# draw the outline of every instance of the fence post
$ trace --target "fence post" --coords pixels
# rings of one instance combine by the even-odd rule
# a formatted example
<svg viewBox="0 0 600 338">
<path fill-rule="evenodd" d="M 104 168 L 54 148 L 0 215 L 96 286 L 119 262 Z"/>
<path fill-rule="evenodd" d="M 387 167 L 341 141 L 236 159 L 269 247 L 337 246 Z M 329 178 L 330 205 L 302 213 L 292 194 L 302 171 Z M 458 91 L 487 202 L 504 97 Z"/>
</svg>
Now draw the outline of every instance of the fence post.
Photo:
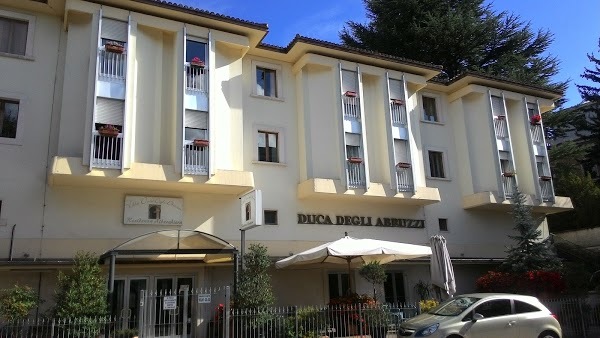
<svg viewBox="0 0 600 338">
<path fill-rule="evenodd" d="M 55 333 L 55 318 L 52 318 L 51 331 L 51 337 L 54 337 Z"/>
<path fill-rule="evenodd" d="M 363 325 L 362 308 L 362 303 L 359 303 L 358 306 L 359 314 L 358 319 L 359 317 L 359 334 L 362 338 L 363 334 Z"/>
<path fill-rule="evenodd" d="M 577 297 L 577 301 L 579 313 L 579 317 L 581 320 L 582 329 L 583 333 L 583 338 L 587 338 L 587 333 L 586 331 L 585 322 L 583 310 L 581 302 L 581 298 Z"/>
<path fill-rule="evenodd" d="M 299 326 L 298 309 L 298 305 L 294 306 L 295 325 L 295 337 L 297 338 L 299 335 Z"/>
<path fill-rule="evenodd" d="M 189 307 L 188 300 L 188 288 L 184 288 L 183 291 L 183 322 L 182 333 L 183 331 L 182 337 L 187 337 L 188 331 L 187 333 L 188 313 L 188 305 Z"/>
<path fill-rule="evenodd" d="M 145 310 L 144 312 L 145 304 L 145 297 L 146 293 L 145 290 L 140 290 L 139 301 L 140 302 L 138 312 L 138 333 L 140 338 L 141 338 L 145 337 L 144 326 L 145 320 L 144 316 Z"/>
<path fill-rule="evenodd" d="M 225 300 L 224 309 L 225 319 L 224 317 L 225 322 L 223 324 L 224 337 L 227 338 L 231 337 L 230 336 L 230 324 L 229 326 L 230 320 L 230 300 L 231 296 L 230 291 L 230 287 L 226 285 L 225 290 Z"/>
</svg>

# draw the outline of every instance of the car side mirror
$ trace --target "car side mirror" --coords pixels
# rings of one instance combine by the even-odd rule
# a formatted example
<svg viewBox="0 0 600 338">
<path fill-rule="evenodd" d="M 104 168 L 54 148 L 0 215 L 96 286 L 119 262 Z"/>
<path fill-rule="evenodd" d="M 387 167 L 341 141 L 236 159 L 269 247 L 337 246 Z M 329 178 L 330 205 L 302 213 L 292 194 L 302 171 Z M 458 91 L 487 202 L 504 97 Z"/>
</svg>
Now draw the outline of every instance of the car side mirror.
<svg viewBox="0 0 600 338">
<path fill-rule="evenodd" d="M 476 322 L 477 321 L 485 318 L 484 316 L 479 313 L 475 313 L 474 312 L 473 317 L 471 320 L 472 322 Z"/>
</svg>

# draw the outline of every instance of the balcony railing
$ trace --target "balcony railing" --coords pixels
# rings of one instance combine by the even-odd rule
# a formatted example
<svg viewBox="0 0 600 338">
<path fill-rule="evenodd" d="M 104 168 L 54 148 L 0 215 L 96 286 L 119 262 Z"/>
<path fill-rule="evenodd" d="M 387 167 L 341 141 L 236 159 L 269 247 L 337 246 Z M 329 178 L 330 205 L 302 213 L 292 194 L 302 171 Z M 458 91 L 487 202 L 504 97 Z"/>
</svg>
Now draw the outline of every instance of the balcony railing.
<svg viewBox="0 0 600 338">
<path fill-rule="evenodd" d="M 99 50 L 99 69 L 98 74 L 103 77 L 116 80 L 124 80 L 126 76 L 127 55 L 123 53 L 121 54 L 110 52 L 103 50 Z"/>
<path fill-rule="evenodd" d="M 208 93 L 209 83 L 208 75 L 208 71 L 206 68 L 196 67 L 198 66 L 185 65 L 186 77 L 186 90 L 197 92 Z"/>
<path fill-rule="evenodd" d="M 395 125 L 406 126 L 407 124 L 407 120 L 406 109 L 405 105 L 396 104 L 394 103 L 390 103 L 390 106 L 392 118 L 392 124 Z"/>
<path fill-rule="evenodd" d="M 352 120 L 360 120 L 361 118 L 360 107 L 360 99 L 359 97 L 355 97 L 343 96 L 342 100 L 343 100 L 344 119 L 345 118 Z"/>
<path fill-rule="evenodd" d="M 209 154 L 209 150 L 208 146 L 198 146 L 194 145 L 194 141 L 190 140 L 186 140 L 184 143 L 184 174 L 195 175 L 208 175 Z"/>
<path fill-rule="evenodd" d="M 541 197 L 543 202 L 547 202 L 552 201 L 554 200 L 554 196 L 553 192 L 552 181 L 549 179 L 544 179 L 540 178 L 539 180 L 541 191 Z"/>
<path fill-rule="evenodd" d="M 414 189 L 412 177 L 412 169 L 410 168 L 396 167 L 396 173 L 398 185 L 398 191 L 403 192 L 409 192 L 414 191 Z"/>
<path fill-rule="evenodd" d="M 499 139 L 504 139 L 508 138 L 508 130 L 506 121 L 505 117 L 494 117 L 494 126 L 496 137 Z"/>
<path fill-rule="evenodd" d="M 539 145 L 543 145 L 543 129 L 541 125 L 535 124 L 531 124 L 530 127 L 531 135 L 533 143 Z"/>
<path fill-rule="evenodd" d="M 116 169 L 121 168 L 122 151 L 123 141 L 123 134 L 119 133 L 117 137 L 111 136 L 103 136 L 98 133 L 99 132 L 94 130 L 92 140 L 93 144 L 92 146 L 93 152 L 91 161 L 93 167 L 100 168 Z"/>
<path fill-rule="evenodd" d="M 347 162 L 347 168 L 346 166 L 349 187 L 354 188 L 362 188 L 366 186 L 365 181 L 364 167 L 364 163 L 355 163 Z"/>
<path fill-rule="evenodd" d="M 503 174 L 502 178 L 502 182 L 505 196 L 506 199 L 512 199 L 514 196 L 514 194 L 516 186 L 516 178 L 513 176 L 504 176 Z"/>
</svg>

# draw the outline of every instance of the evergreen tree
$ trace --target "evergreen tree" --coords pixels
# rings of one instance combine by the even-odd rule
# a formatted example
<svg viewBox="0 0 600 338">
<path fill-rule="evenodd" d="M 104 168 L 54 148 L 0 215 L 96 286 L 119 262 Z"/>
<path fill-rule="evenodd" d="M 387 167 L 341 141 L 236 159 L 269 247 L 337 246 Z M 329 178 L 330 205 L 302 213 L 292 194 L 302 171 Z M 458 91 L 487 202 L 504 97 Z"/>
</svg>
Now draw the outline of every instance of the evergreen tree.
<svg viewBox="0 0 600 338">
<path fill-rule="evenodd" d="M 270 277 L 267 271 L 271 264 L 271 262 L 267 254 L 267 248 L 259 244 L 252 244 L 249 248 L 249 252 L 244 255 L 244 267 L 237 288 L 237 293 L 234 304 L 236 308 L 259 308 L 271 306 L 274 302 L 274 297 Z"/>
<path fill-rule="evenodd" d="M 507 252 L 507 256 L 501 267 L 511 272 L 520 273 L 537 270 L 554 271 L 561 269 L 561 263 L 554 253 L 551 249 L 548 239 L 540 240 L 541 231 L 537 229 L 533 219 L 530 207 L 525 204 L 525 195 L 517 189 L 514 196 L 513 217 L 515 225 L 514 229 L 519 233 L 514 236 L 510 235 L 508 236 L 516 242 L 516 246 L 511 247 Z"/>
<path fill-rule="evenodd" d="M 594 54 L 587 54 L 588 59 L 593 65 L 589 68 L 586 67 L 584 73 L 580 76 L 597 84 L 597 86 L 587 85 L 576 85 L 583 100 L 590 102 L 583 113 L 587 113 L 586 124 L 580 129 L 584 132 L 578 134 L 581 144 L 586 145 L 590 147 L 585 158 L 584 164 L 587 172 L 590 172 L 594 178 L 598 179 L 600 176 L 600 59 L 594 56 Z M 600 38 L 598 44 L 600 52 Z"/>
<path fill-rule="evenodd" d="M 61 271 L 58 277 L 58 289 L 55 293 L 55 298 L 56 304 L 54 310 L 54 316 L 60 318 L 72 318 L 95 317 L 107 315 L 107 290 L 106 281 L 98 262 L 98 257 L 91 253 L 85 252 L 78 252 L 75 257 L 74 265 L 70 274 L 66 274 Z"/>
<path fill-rule="evenodd" d="M 365 24 L 349 21 L 340 34 L 341 41 L 347 46 L 367 49 L 419 61 L 442 65 L 447 78 L 452 78 L 468 70 L 477 71 L 537 85 L 548 85 L 558 90 L 565 90 L 568 82 L 552 83 L 551 78 L 559 72 L 559 62 L 557 58 L 547 54 L 547 49 L 553 40 L 553 35 L 547 30 L 533 31 L 530 24 L 521 20 L 518 16 L 505 12 L 496 13 L 490 5 L 485 5 L 483 0 L 364 0 L 369 22 Z"/>
<path fill-rule="evenodd" d="M 589 228 L 600 227 L 600 214 L 597 209 L 600 204 L 600 187 L 594 181 L 589 174 L 585 175 L 575 171 L 569 172 L 562 171 L 560 176 L 554 181 L 555 191 L 557 195 L 570 197 L 575 209 L 565 212 L 549 215 L 548 216 L 549 231 L 554 232 Z"/>
</svg>

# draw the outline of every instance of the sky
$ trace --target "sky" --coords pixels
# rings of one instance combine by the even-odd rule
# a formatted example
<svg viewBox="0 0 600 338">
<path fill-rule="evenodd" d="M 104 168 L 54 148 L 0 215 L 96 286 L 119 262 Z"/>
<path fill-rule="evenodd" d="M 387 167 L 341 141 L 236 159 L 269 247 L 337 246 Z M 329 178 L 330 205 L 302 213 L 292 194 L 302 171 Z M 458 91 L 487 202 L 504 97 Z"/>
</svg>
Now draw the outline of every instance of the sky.
<svg viewBox="0 0 600 338">
<path fill-rule="evenodd" d="M 591 84 L 580 77 L 586 67 L 592 67 L 585 54 L 592 53 L 600 57 L 598 42 L 600 38 L 600 0 L 486 0 L 497 11 L 506 11 L 518 15 L 524 21 L 529 21 L 534 30 L 547 29 L 554 34 L 554 41 L 548 50 L 550 54 L 557 56 L 560 61 L 560 72 L 553 80 L 558 81 L 571 80 L 565 96 L 567 100 L 565 107 L 574 106 L 582 101 L 575 84 Z M 263 42 L 285 47 L 297 34 L 340 44 L 339 33 L 347 21 L 367 23 L 366 11 L 362 0 L 305 0 L 301 2 L 282 0 L 170 0 L 186 5 L 255 22 L 268 24 L 270 31 Z"/>
</svg>

